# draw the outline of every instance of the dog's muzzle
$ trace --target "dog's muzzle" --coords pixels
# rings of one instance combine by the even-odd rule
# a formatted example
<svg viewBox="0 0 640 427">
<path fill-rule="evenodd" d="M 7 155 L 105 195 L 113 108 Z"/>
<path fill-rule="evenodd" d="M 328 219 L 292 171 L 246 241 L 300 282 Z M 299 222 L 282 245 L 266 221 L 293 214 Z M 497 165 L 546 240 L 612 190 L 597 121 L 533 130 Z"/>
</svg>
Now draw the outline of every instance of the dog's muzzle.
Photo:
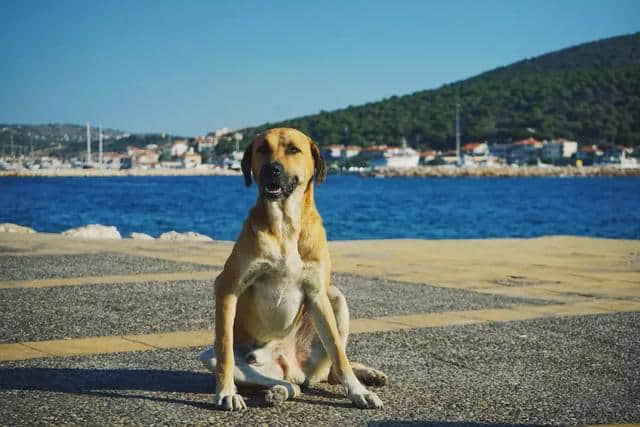
<svg viewBox="0 0 640 427">
<path fill-rule="evenodd" d="M 288 197 L 294 190 L 298 183 L 298 179 L 296 175 L 291 180 L 286 173 L 282 164 L 278 162 L 271 162 L 263 165 L 260 172 L 260 183 L 262 187 L 262 192 L 265 198 L 272 200 L 282 199 Z"/>
</svg>

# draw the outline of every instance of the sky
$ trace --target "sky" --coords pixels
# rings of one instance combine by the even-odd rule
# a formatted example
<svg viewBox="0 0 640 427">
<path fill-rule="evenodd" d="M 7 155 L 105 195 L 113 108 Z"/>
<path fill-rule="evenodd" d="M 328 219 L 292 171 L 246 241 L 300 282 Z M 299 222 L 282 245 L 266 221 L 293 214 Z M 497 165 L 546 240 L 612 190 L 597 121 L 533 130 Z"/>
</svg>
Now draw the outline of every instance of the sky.
<svg viewBox="0 0 640 427">
<path fill-rule="evenodd" d="M 221 127 L 236 129 L 370 102 L 439 86 L 526 58 L 589 41 L 640 31 L 640 0 L 558 0 L 359 1 L 195 1 L 147 1 L 3 0 L 0 5 L 0 123 L 88 123 L 131 132 L 163 132 L 184 136 L 201 135 Z"/>
</svg>

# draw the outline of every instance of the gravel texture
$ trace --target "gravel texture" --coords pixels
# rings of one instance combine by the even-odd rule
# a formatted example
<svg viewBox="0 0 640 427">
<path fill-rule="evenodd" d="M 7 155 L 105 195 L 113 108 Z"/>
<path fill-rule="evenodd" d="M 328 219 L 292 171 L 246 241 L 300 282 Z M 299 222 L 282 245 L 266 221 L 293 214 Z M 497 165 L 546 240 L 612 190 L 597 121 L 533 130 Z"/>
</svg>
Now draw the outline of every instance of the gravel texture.
<svg viewBox="0 0 640 427">
<path fill-rule="evenodd" d="M 152 282 L 15 289 L 0 289 L 0 296 L 0 342 L 18 342 L 95 336 L 167 332 L 179 330 L 196 330 L 212 327 L 214 310 L 213 289 L 213 280 L 190 281 Z"/>
<path fill-rule="evenodd" d="M 44 255 L 22 256 L 4 255 L 0 256 L 0 280 L 31 280 L 57 278 L 65 278 L 91 276 L 116 275 L 163 272 L 208 271 L 221 269 L 220 267 L 189 263 L 171 261 L 154 258 L 107 252 L 98 253 L 63 255 Z"/>
<path fill-rule="evenodd" d="M 214 315 L 213 280 L 129 283 L 17 289 L 0 289 L 0 342 L 17 342 L 110 335 L 139 334 L 212 328 Z M 333 282 L 345 293 L 352 318 L 502 307 L 526 303 L 544 303 L 544 301 L 504 297 L 461 290 L 367 278 L 351 275 L 333 274 Z"/>
<path fill-rule="evenodd" d="M 284 425 L 439 425 L 459 426 L 489 423 L 495 425 L 618 423 L 640 421 L 640 358 L 636 357 L 640 342 L 640 313 L 619 313 L 607 315 L 543 319 L 518 322 L 360 334 L 353 336 L 348 347 L 350 358 L 383 370 L 390 376 L 390 386 L 375 390 L 386 404 L 383 410 L 359 410 L 351 407 L 340 386 L 318 385 L 307 390 L 301 397 L 275 408 L 263 407 L 261 393 L 247 394 L 249 409 L 241 413 L 227 413 L 212 409 L 214 377 L 205 372 L 196 359 L 199 348 L 114 354 L 85 357 L 40 359 L 0 363 L 0 412 L 4 425 L 59 424 L 92 425 L 149 424 Z"/>
<path fill-rule="evenodd" d="M 383 278 L 366 278 L 349 274 L 333 274 L 331 283 L 341 289 L 347 300 L 350 311 L 351 318 L 375 317 L 419 313 L 425 313 L 492 308 L 504 308 L 517 305 L 528 304 L 549 304 L 551 301 L 510 297 L 474 292 L 462 289 L 454 289 L 388 280 Z"/>
</svg>

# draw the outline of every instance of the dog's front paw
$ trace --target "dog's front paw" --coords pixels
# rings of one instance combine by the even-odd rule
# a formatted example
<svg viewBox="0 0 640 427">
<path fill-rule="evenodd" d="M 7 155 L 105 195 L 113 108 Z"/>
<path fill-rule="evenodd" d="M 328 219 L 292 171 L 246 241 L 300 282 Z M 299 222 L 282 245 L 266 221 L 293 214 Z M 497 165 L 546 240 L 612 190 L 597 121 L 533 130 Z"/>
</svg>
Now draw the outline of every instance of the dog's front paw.
<svg viewBox="0 0 640 427">
<path fill-rule="evenodd" d="M 236 393 L 217 393 L 215 399 L 215 403 L 217 408 L 228 411 L 238 411 L 245 410 L 247 407 L 242 396 Z"/>
<path fill-rule="evenodd" d="M 361 393 L 351 393 L 350 398 L 356 407 L 363 409 L 375 409 L 382 408 L 383 404 L 379 397 L 374 393 L 366 390 Z"/>
</svg>

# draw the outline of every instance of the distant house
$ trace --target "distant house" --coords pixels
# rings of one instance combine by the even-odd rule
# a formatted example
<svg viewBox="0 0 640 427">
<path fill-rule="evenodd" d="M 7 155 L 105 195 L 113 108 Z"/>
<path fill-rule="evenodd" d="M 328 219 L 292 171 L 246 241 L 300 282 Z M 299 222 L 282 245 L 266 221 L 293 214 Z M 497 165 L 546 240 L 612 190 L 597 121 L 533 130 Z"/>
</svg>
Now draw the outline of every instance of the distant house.
<svg viewBox="0 0 640 427">
<path fill-rule="evenodd" d="M 189 148 L 188 141 L 186 140 L 175 140 L 172 145 L 171 148 L 171 155 L 174 157 L 180 157 L 184 155 L 188 150 Z"/>
<path fill-rule="evenodd" d="M 343 149 L 344 149 L 344 145 L 332 144 L 331 145 L 325 146 L 322 150 L 323 157 L 330 160 L 332 159 L 336 160 L 341 158 Z"/>
<path fill-rule="evenodd" d="M 457 152 L 454 148 L 453 150 L 447 150 L 441 153 L 441 154 L 440 158 L 443 163 L 449 165 L 456 165 L 458 162 L 458 157 Z"/>
<path fill-rule="evenodd" d="M 536 163 L 540 157 L 540 151 L 544 144 L 534 138 L 528 138 L 513 143 L 508 151 L 507 160 L 509 164 L 524 165 Z"/>
<path fill-rule="evenodd" d="M 196 140 L 197 151 L 200 152 L 213 152 L 218 141 L 212 137 L 211 136 L 207 136 L 205 137 L 197 137 Z"/>
<path fill-rule="evenodd" d="M 198 166 L 202 164 L 202 158 L 200 154 L 196 153 L 193 152 L 193 149 L 190 149 L 189 152 L 184 153 L 182 157 L 182 161 L 184 168 L 193 168 Z"/>
<path fill-rule="evenodd" d="M 548 142 L 545 141 L 541 149 L 540 156 L 542 160 L 548 163 L 558 164 L 565 163 L 575 154 L 577 153 L 578 143 L 574 141 L 570 141 L 562 138 L 558 138 Z"/>
<path fill-rule="evenodd" d="M 361 152 L 362 148 L 359 146 L 350 145 L 343 148 L 341 155 L 342 158 L 350 158 L 356 156 Z"/>
<path fill-rule="evenodd" d="M 216 130 L 212 133 L 208 134 L 218 138 L 231 132 L 229 128 L 224 127 Z"/>
<path fill-rule="evenodd" d="M 128 159 L 122 158 L 120 160 L 121 164 L 121 168 L 142 168 L 146 169 L 158 167 L 160 154 L 156 150 L 142 149 L 132 147 L 128 147 Z"/>
<path fill-rule="evenodd" d="M 461 151 L 464 155 L 475 156 L 486 156 L 488 153 L 488 147 L 486 142 L 473 142 L 465 144 L 461 147 Z"/>
<path fill-rule="evenodd" d="M 161 161 L 160 163 L 160 167 L 166 169 L 179 169 L 183 168 L 183 162 L 181 161 Z"/>
<path fill-rule="evenodd" d="M 483 164 L 487 164 L 489 152 L 487 142 L 472 142 L 465 144 L 461 147 L 462 163 L 467 166 L 473 166 Z"/>
<path fill-rule="evenodd" d="M 607 146 L 602 148 L 602 156 L 595 159 L 595 162 L 601 164 L 607 164 L 625 166 L 629 167 L 633 167 L 637 165 L 637 158 L 632 157 L 633 149 L 622 146 Z"/>
<path fill-rule="evenodd" d="M 379 159 L 383 157 L 385 152 L 389 147 L 386 145 L 374 145 L 367 147 L 363 148 L 360 153 L 363 157 L 369 160 Z"/>
<path fill-rule="evenodd" d="M 493 157 L 506 160 L 508 156 L 509 149 L 511 148 L 511 144 L 493 144 L 488 147 L 489 153 Z"/>
<path fill-rule="evenodd" d="M 599 160 L 604 155 L 603 151 L 598 148 L 596 144 L 580 147 L 576 155 L 576 160 L 580 162 L 580 164 L 587 166 L 592 165 L 599 162 Z"/>
<path fill-rule="evenodd" d="M 135 152 L 140 150 L 142 149 L 134 146 L 127 146 L 127 155 L 130 156 Z"/>
<path fill-rule="evenodd" d="M 425 150 L 427 151 L 422 151 L 420 154 L 421 159 L 423 163 L 429 162 L 435 160 L 438 154 L 435 150 Z"/>
<path fill-rule="evenodd" d="M 123 161 L 124 155 L 120 153 L 112 152 L 103 152 L 103 167 L 106 169 L 115 169 L 113 170 L 121 169 Z"/>
</svg>

